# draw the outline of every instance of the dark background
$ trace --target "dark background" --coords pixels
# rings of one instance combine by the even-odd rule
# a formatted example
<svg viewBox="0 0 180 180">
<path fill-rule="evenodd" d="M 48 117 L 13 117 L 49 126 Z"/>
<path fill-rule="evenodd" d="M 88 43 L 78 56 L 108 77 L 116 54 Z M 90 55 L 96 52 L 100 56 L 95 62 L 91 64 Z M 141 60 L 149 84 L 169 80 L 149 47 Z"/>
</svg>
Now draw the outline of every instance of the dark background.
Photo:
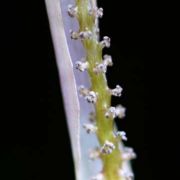
<svg viewBox="0 0 180 180">
<path fill-rule="evenodd" d="M 43 1 L 14 1 L 1 4 L 1 61 L 6 65 L 1 67 L 4 72 L 2 76 L 1 86 L 2 94 L 1 132 L 0 141 L 1 145 L 0 162 L 0 179 L 5 180 L 27 180 L 74 179 L 72 158 L 61 95 L 60 88 L 54 54 L 45 7 Z M 101 35 L 109 35 L 112 39 L 112 44 L 111 48 L 104 51 L 113 55 L 114 66 L 108 70 L 107 76 L 110 87 L 114 87 L 118 83 L 122 85 L 124 90 L 122 99 L 113 98 L 112 104 L 122 103 L 127 109 L 127 118 L 123 121 L 117 121 L 119 127 L 127 132 L 129 140 L 126 144 L 134 148 L 138 156 L 137 160 L 133 161 L 133 166 L 136 176 L 136 180 L 160 180 L 169 179 L 168 174 L 177 179 L 178 173 L 176 166 L 179 157 L 178 150 L 178 140 L 174 140 L 178 135 L 178 131 L 172 131 L 172 124 L 174 123 L 173 113 L 170 112 L 171 105 L 166 101 L 173 96 L 169 91 L 171 80 L 169 76 L 165 76 L 166 72 L 170 74 L 170 63 L 167 63 L 168 71 L 164 68 L 165 63 L 164 54 L 168 55 L 168 51 L 164 50 L 162 54 L 164 40 L 162 36 L 163 31 L 159 30 L 160 24 L 164 19 L 162 18 L 158 19 L 154 14 L 154 9 L 149 11 L 150 4 L 119 2 L 119 5 L 105 0 L 98 4 L 104 8 L 104 18 L 100 21 L 101 31 Z M 173 172 L 169 169 L 173 167 Z"/>
</svg>

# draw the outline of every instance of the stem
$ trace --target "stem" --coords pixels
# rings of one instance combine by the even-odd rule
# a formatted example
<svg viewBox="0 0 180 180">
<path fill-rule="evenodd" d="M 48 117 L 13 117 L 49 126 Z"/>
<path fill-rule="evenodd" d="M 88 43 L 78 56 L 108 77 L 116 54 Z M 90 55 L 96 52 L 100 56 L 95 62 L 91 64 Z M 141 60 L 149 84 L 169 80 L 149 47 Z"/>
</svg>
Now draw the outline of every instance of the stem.
<svg viewBox="0 0 180 180">
<path fill-rule="evenodd" d="M 97 34 L 96 35 L 95 17 L 88 15 L 88 10 L 89 0 L 75 0 L 78 8 L 78 19 L 80 28 L 79 31 L 84 31 L 87 27 L 93 34 L 93 38 L 89 39 L 82 40 L 83 45 L 86 51 L 86 60 L 88 61 L 89 65 L 88 73 L 91 80 L 91 90 L 92 90 L 98 93 L 98 99 L 95 106 L 96 114 L 96 124 L 98 129 L 97 132 L 97 136 L 100 144 L 102 147 L 106 140 L 110 141 L 114 144 L 116 148 L 111 154 L 107 155 L 101 155 L 101 159 L 103 163 L 103 173 L 106 180 L 121 180 L 120 176 L 119 176 L 118 172 L 122 165 L 121 153 L 119 149 L 119 139 L 113 136 L 114 122 L 115 121 L 111 118 L 106 119 L 105 114 L 106 110 L 110 107 L 111 101 L 111 94 L 109 93 L 106 78 L 104 74 L 95 74 L 92 69 L 95 67 L 97 62 L 100 63 L 102 62 L 102 49 L 98 41 Z"/>
</svg>

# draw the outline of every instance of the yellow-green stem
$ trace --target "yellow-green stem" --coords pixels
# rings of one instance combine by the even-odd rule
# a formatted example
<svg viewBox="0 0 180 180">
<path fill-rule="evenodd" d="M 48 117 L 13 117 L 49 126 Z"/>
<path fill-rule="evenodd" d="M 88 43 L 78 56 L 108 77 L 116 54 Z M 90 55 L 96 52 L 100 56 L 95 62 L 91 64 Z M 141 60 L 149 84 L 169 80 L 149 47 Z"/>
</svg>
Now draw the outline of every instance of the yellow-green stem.
<svg viewBox="0 0 180 180">
<path fill-rule="evenodd" d="M 76 2 L 78 9 L 78 17 L 79 27 L 80 27 L 79 31 L 85 31 L 86 27 L 88 30 L 92 31 L 93 35 L 91 39 L 88 39 L 82 40 L 83 45 L 86 51 L 86 58 L 89 64 L 88 72 L 91 82 L 91 90 L 92 90 L 98 93 L 98 99 L 95 105 L 96 115 L 96 124 L 98 128 L 97 135 L 100 145 L 102 146 L 105 142 L 107 140 L 113 143 L 116 147 L 111 154 L 107 155 L 101 155 L 101 159 L 103 163 L 103 172 L 105 179 L 106 180 L 121 180 L 121 178 L 118 173 L 118 171 L 121 167 L 122 164 L 121 153 L 119 149 L 119 139 L 115 138 L 113 135 L 114 123 L 112 118 L 106 118 L 105 115 L 106 110 L 110 107 L 111 101 L 111 96 L 108 90 L 108 87 L 105 75 L 103 74 L 94 74 L 93 69 L 96 65 L 96 63 L 101 63 L 102 61 L 102 48 L 99 43 L 97 37 L 95 30 L 95 19 L 94 17 L 89 15 L 88 12 L 88 8 L 89 0 L 76 0 Z"/>
</svg>

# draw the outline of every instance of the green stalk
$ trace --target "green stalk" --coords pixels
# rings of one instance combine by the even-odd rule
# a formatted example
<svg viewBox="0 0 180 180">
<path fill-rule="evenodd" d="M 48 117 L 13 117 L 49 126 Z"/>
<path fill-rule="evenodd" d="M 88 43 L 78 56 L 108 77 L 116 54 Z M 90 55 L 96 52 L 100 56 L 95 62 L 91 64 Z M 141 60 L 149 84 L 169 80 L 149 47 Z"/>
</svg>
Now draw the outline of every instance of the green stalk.
<svg viewBox="0 0 180 180">
<path fill-rule="evenodd" d="M 102 48 L 98 40 L 97 35 L 95 31 L 95 17 L 88 15 L 88 8 L 89 0 L 76 0 L 76 4 L 78 8 L 78 16 L 77 18 L 79 23 L 79 27 L 80 27 L 79 31 L 85 31 L 86 28 L 92 32 L 92 38 L 82 40 L 83 45 L 86 51 L 86 59 L 89 64 L 88 72 L 91 82 L 91 90 L 98 93 L 98 97 L 97 101 L 95 105 L 96 116 L 96 125 L 98 129 L 96 133 L 101 147 L 107 140 L 111 142 L 115 145 L 115 148 L 111 154 L 101 154 L 101 159 L 103 163 L 103 173 L 105 180 L 120 180 L 122 179 L 118 173 L 122 165 L 122 161 L 121 152 L 119 149 L 119 138 L 115 138 L 113 134 L 114 126 L 114 121 L 111 117 L 106 119 L 105 114 L 106 110 L 110 107 L 111 103 L 111 95 L 108 90 L 107 80 L 104 74 L 105 73 L 95 74 L 93 70 L 97 63 L 102 63 Z"/>
</svg>

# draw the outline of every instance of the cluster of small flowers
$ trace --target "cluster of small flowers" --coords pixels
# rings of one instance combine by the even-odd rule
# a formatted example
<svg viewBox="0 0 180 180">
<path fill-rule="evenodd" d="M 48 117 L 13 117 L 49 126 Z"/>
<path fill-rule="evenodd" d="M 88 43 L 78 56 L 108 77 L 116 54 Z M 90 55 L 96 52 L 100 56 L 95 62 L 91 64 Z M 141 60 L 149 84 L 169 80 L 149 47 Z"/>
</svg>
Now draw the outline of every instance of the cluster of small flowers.
<svg viewBox="0 0 180 180">
<path fill-rule="evenodd" d="M 90 159 L 94 160 L 100 157 L 100 154 L 107 155 L 111 154 L 115 148 L 116 148 L 114 144 L 108 140 L 106 140 L 102 147 L 98 148 L 92 150 L 89 154 Z M 117 117 L 121 119 L 125 117 L 126 109 L 126 108 L 121 105 L 117 105 L 116 107 L 113 106 L 106 108 L 105 114 L 104 114 L 107 119 L 112 119 L 117 118 Z M 93 68 L 94 73 L 97 75 L 101 74 L 105 74 L 107 71 L 107 67 L 113 65 L 112 58 L 110 55 L 104 55 L 101 63 L 96 63 Z M 98 93 L 82 86 L 80 86 L 79 89 L 79 94 L 89 103 L 96 104 L 96 103 L 98 99 Z M 70 31 L 70 35 L 72 39 L 77 40 L 92 40 L 94 31 L 90 31 L 87 27 L 82 31 L 78 32 L 71 30 Z M 88 134 L 95 133 L 98 131 L 98 127 L 95 125 L 94 114 L 91 114 L 90 119 L 91 119 L 91 123 L 89 123 L 83 124 L 83 127 Z M 95 18 L 95 26 L 98 18 L 102 18 L 103 14 L 103 10 L 104 9 L 95 7 L 96 8 L 89 8 L 88 13 L 91 16 Z M 136 154 L 134 152 L 132 148 L 124 148 L 123 152 L 122 153 L 122 158 L 125 162 L 126 161 L 136 158 Z M 80 59 L 82 60 L 76 62 L 75 64 L 75 68 L 81 72 L 88 70 L 89 66 L 88 60 L 87 62 L 85 58 Z M 113 96 L 121 97 L 123 88 L 119 85 L 115 85 L 117 86 L 113 89 L 108 88 L 108 92 Z M 78 7 L 73 5 L 69 5 L 67 11 L 70 17 L 74 17 L 78 18 Z M 104 48 L 109 48 L 110 46 L 111 40 L 108 36 L 104 36 L 102 41 L 97 43 L 99 43 L 99 47 Z M 118 174 L 126 180 L 132 180 L 134 179 L 134 175 L 125 171 L 121 169 Z M 114 137 L 116 138 L 120 137 L 122 140 L 127 141 L 126 133 L 123 131 L 118 131 L 114 133 Z M 91 180 L 104 180 L 104 176 L 103 173 L 99 173 L 99 174 L 91 178 Z M 96 29 L 95 33 L 99 31 L 98 27 L 95 27 Z"/>
</svg>

